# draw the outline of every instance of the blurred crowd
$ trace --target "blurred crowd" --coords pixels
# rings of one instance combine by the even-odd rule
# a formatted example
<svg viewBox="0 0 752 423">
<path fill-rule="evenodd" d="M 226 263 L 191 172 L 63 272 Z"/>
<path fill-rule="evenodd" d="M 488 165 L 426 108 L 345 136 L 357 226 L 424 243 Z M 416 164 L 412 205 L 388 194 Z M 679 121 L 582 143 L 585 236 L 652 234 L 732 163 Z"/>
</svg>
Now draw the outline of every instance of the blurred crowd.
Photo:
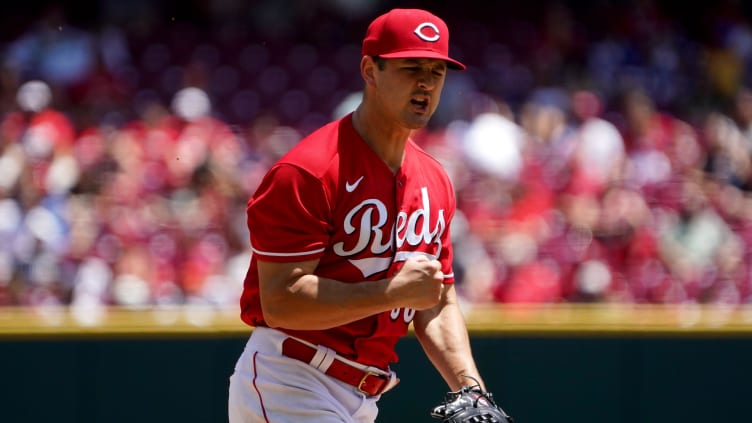
<svg viewBox="0 0 752 423">
<path fill-rule="evenodd" d="M 459 13 L 449 6 L 434 5 L 452 28 L 452 45 L 470 70 L 449 75 L 440 109 L 429 127 L 414 134 L 414 139 L 443 163 L 455 184 L 459 208 L 452 229 L 458 290 L 467 302 L 599 302 L 744 304 L 752 301 L 752 90 L 752 22 L 738 2 L 723 1 L 694 22 L 672 17 L 658 2 L 644 1 L 631 5 L 610 4 L 587 2 L 587 13 L 573 4 L 552 1 L 531 14 L 524 8 L 490 20 L 486 1 Z M 114 1 L 95 27 L 69 20 L 63 8 L 51 2 L 25 26 L 0 41 L 0 305 L 138 306 L 185 304 L 236 305 L 251 253 L 245 219 L 245 205 L 269 165 L 314 128 L 351 110 L 358 102 L 361 83 L 357 68 L 364 24 L 393 1 L 331 2 L 305 8 L 302 1 L 284 9 L 275 1 L 258 1 L 250 12 L 241 13 L 243 2 L 223 1 L 209 10 L 200 9 L 201 22 L 171 17 L 169 7 L 143 12 L 150 2 L 135 2 L 131 9 L 118 9 Z M 343 25 L 345 13 L 353 24 Z"/>
</svg>

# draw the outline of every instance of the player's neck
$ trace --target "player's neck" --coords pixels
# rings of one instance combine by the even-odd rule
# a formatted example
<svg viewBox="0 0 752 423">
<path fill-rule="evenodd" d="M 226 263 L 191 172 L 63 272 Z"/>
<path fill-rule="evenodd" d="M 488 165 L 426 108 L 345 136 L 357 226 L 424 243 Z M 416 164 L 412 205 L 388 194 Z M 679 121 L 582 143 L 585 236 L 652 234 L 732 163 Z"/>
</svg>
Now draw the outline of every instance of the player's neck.
<svg viewBox="0 0 752 423">
<path fill-rule="evenodd" d="M 352 116 L 353 125 L 356 131 L 361 137 L 371 148 L 390 168 L 395 174 L 401 166 L 404 156 L 405 146 L 411 131 L 394 125 L 380 119 L 376 115 L 369 113 L 368 108 L 362 105 L 355 110 Z"/>
</svg>

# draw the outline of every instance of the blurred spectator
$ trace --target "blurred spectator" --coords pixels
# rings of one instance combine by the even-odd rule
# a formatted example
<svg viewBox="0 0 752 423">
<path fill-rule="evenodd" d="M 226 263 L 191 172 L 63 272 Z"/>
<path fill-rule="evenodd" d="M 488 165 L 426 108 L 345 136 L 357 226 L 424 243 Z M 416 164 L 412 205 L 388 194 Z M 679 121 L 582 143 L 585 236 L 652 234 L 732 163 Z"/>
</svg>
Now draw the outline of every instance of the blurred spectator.
<svg viewBox="0 0 752 423">
<path fill-rule="evenodd" d="M 654 102 L 644 90 L 632 89 L 625 93 L 622 104 L 625 121 L 623 130 L 627 153 L 624 178 L 628 185 L 641 190 L 649 204 L 656 207 L 675 207 L 676 186 L 683 178 L 692 176 L 691 174 L 700 164 L 702 158 L 697 131 L 688 123 L 668 113 L 658 110 Z"/>
<path fill-rule="evenodd" d="M 664 214 L 660 223 L 660 242 L 661 254 L 674 277 L 682 284 L 681 288 L 686 291 L 686 296 L 705 302 L 716 300 L 711 292 L 719 275 L 718 259 L 722 250 L 727 260 L 739 255 L 728 246 L 738 244 L 737 238 L 721 217 L 714 209 L 703 188 L 702 182 L 686 181 L 682 186 L 682 200 L 681 209 L 676 213 Z M 725 270 L 733 272 L 735 270 L 728 261 Z M 733 302 L 739 302 L 738 298 Z"/>
<path fill-rule="evenodd" d="M 4 65 L 12 69 L 24 78 L 40 78 L 54 85 L 67 86 L 80 82 L 95 68 L 95 44 L 93 35 L 70 24 L 66 17 L 63 5 L 54 3 L 45 4 L 41 17 L 23 34 L 10 44 L 5 55 Z"/>
<path fill-rule="evenodd" d="M 748 149 L 746 138 L 732 119 L 718 112 L 710 112 L 705 120 L 703 130 L 706 151 L 705 170 L 711 178 L 747 191 L 752 190 L 752 154 Z"/>
<path fill-rule="evenodd" d="M 752 154 L 752 91 L 746 87 L 741 87 L 733 98 L 733 110 L 732 117 L 742 133 L 744 145 L 748 154 Z"/>
<path fill-rule="evenodd" d="M 615 179 L 620 179 L 626 157 L 624 142 L 622 136 L 614 124 L 602 118 L 603 108 L 601 100 L 594 92 L 585 90 L 578 90 L 571 95 L 572 113 L 576 123 L 576 132 L 573 136 L 574 144 L 571 154 L 571 178 L 567 191 L 572 193 L 585 194 L 590 193 L 596 195 L 602 194 Z M 562 159 L 566 159 L 566 155 L 561 154 Z"/>
<path fill-rule="evenodd" d="M 503 105 L 494 104 L 473 117 L 462 138 L 462 147 L 464 155 L 472 166 L 479 171 L 508 182 L 517 182 L 522 166 L 522 149 L 525 141 L 522 130 Z"/>
<path fill-rule="evenodd" d="M 624 97 L 623 109 L 626 122 L 624 130 L 629 159 L 627 163 L 627 173 L 625 177 L 638 188 L 650 187 L 668 180 L 671 174 L 671 165 L 667 152 L 674 139 L 674 122 L 673 118 L 656 110 L 654 102 L 645 91 L 635 89 L 626 93 Z"/>
</svg>

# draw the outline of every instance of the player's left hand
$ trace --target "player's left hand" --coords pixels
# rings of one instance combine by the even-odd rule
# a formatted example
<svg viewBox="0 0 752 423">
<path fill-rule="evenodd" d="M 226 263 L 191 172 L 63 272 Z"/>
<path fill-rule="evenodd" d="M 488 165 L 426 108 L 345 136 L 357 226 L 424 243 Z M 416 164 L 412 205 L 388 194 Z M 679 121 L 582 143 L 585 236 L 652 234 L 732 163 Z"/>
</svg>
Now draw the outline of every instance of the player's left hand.
<svg viewBox="0 0 752 423">
<path fill-rule="evenodd" d="M 431 416 L 439 420 L 443 423 L 472 423 L 477 422 L 500 423 L 513 423 L 513 419 L 499 406 L 496 404 L 491 393 L 483 390 L 479 384 L 471 386 L 466 386 L 457 391 L 450 392 L 446 394 L 446 398 L 444 402 L 432 410 Z"/>
</svg>

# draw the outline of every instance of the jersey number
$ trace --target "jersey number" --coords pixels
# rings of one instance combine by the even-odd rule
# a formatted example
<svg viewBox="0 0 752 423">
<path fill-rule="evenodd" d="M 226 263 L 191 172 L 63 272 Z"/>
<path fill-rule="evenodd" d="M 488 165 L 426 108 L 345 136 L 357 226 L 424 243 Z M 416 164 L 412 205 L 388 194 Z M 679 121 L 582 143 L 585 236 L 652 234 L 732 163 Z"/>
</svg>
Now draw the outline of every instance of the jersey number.
<svg viewBox="0 0 752 423">
<path fill-rule="evenodd" d="M 405 324 L 409 324 L 413 319 L 416 313 L 415 309 L 409 308 L 397 308 L 391 310 L 390 316 L 393 321 L 397 321 L 402 313 L 402 318 Z"/>
</svg>

